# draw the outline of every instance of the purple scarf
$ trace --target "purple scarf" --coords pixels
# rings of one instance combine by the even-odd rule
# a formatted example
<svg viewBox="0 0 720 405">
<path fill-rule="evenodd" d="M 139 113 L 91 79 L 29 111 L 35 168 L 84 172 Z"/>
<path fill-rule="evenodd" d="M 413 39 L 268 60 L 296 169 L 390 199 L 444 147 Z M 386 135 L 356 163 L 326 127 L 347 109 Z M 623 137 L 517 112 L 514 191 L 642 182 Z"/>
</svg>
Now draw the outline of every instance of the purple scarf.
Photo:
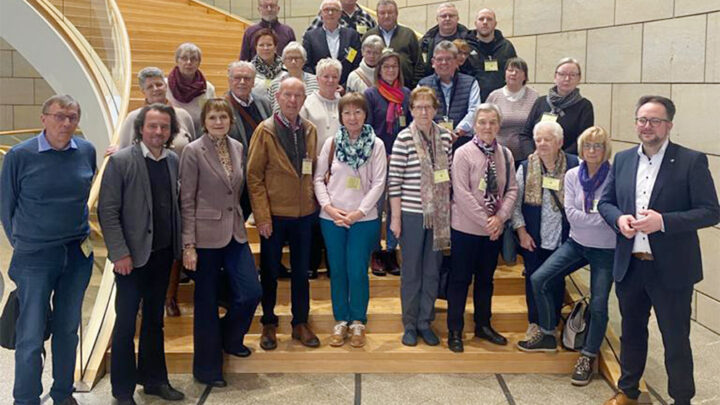
<svg viewBox="0 0 720 405">
<path fill-rule="evenodd" d="M 584 193 L 584 204 L 585 212 L 590 212 L 592 209 L 596 191 L 604 182 L 609 172 L 610 164 L 607 160 L 603 163 L 593 177 L 589 177 L 589 174 L 586 162 L 583 161 L 580 165 L 578 177 Z"/>
</svg>

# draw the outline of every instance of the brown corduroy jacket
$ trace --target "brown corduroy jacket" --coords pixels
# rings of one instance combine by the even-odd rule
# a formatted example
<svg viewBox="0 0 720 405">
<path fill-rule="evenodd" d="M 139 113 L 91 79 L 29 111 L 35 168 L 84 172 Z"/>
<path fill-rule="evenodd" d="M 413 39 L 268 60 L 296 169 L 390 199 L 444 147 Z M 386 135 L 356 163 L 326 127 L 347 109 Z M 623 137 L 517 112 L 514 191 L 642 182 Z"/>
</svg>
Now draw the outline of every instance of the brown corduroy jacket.
<svg viewBox="0 0 720 405">
<path fill-rule="evenodd" d="M 270 224 L 272 216 L 276 216 L 296 218 L 312 214 L 318 209 L 314 194 L 312 174 L 299 175 L 279 142 L 274 115 L 258 125 L 251 138 L 247 168 L 247 184 L 256 225 Z M 317 132 L 315 126 L 309 121 L 302 119 L 302 123 L 305 129 L 306 150 L 315 152 L 316 148 Z M 312 160 L 313 172 L 316 165 L 316 153 L 309 153 L 307 157 Z"/>
</svg>

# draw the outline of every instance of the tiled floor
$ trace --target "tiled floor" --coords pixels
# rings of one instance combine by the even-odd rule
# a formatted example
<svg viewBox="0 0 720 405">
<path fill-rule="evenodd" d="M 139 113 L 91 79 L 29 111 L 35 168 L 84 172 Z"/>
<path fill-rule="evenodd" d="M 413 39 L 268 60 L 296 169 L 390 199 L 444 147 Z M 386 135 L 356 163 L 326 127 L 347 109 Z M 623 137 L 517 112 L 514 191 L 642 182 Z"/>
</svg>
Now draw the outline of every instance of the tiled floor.
<svg viewBox="0 0 720 405">
<path fill-rule="evenodd" d="M 188 398 L 181 404 L 260 404 L 264 405 L 311 404 L 446 404 L 527 404 L 552 403 L 575 404 L 600 404 L 612 395 L 613 391 L 604 379 L 596 379 L 587 387 L 577 388 L 570 385 L 567 375 L 422 374 L 365 374 L 358 376 L 351 374 L 263 374 L 227 375 L 228 387 L 209 390 L 197 383 L 187 374 L 170 375 L 171 384 L 185 393 Z M 694 355 L 697 392 L 694 402 L 700 404 L 720 404 L 720 374 L 717 366 L 720 362 L 720 336 L 693 322 L 691 337 Z M 654 404 L 671 403 L 666 390 L 667 378 L 665 374 L 661 338 L 653 319 L 650 328 L 650 352 L 645 375 L 647 383 L 661 398 L 653 397 Z M 0 366 L 3 376 L 0 380 L 0 405 L 12 404 L 12 385 L 14 365 L 13 353 L 0 348 Z M 112 404 L 109 376 L 105 376 L 91 392 L 75 394 L 78 401 L 82 405 Z M 6 273 L 9 262 L 7 241 L 0 235 L 0 268 L 5 279 L 5 296 L 12 287 Z M 146 397 L 139 390 L 134 397 L 139 404 L 159 404 L 163 402 L 153 397 Z M 43 376 L 43 385 L 47 394 L 51 381 L 51 359 L 48 360 Z M 43 404 L 51 404 L 49 398 L 45 395 Z M 611 325 L 616 323 L 618 316 L 614 315 Z M 611 301 L 611 313 L 617 311 Z"/>
</svg>

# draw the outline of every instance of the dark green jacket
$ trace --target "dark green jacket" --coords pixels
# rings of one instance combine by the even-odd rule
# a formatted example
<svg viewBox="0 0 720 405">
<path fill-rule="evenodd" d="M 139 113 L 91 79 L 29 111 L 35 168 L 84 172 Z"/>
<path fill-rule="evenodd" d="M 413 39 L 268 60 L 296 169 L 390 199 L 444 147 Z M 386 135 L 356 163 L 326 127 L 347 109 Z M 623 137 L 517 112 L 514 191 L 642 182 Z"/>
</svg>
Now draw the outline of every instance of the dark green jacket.
<svg viewBox="0 0 720 405">
<path fill-rule="evenodd" d="M 389 43 L 384 46 L 391 48 L 400 55 L 402 71 L 404 80 L 404 85 L 410 89 L 414 88 L 417 81 L 415 70 L 422 60 L 417 36 L 413 30 L 405 26 L 397 25 Z M 366 32 L 362 39 L 363 41 L 370 35 L 377 35 L 384 39 L 378 25 Z"/>
</svg>

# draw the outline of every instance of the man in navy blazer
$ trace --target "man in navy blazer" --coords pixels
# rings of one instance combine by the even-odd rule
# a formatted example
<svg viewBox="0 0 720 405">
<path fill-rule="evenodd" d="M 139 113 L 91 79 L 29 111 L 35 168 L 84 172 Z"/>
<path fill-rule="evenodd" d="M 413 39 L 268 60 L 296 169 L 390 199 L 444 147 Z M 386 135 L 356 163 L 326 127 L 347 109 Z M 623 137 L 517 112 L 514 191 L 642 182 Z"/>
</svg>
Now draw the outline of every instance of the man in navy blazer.
<svg viewBox="0 0 720 405">
<path fill-rule="evenodd" d="M 690 331 L 691 299 L 694 284 L 702 280 L 701 254 L 697 230 L 717 224 L 720 219 L 720 208 L 705 154 L 671 143 L 668 138 L 676 108 L 671 100 L 660 96 L 642 96 L 637 105 L 635 122 L 640 146 L 616 154 L 605 191 L 597 207 L 605 221 L 618 232 L 613 271 L 622 319 L 621 354 L 621 376 L 618 382 L 619 393 L 607 401 L 606 405 L 635 404 L 640 393 L 638 388 L 646 363 L 648 344 L 648 320 L 653 307 L 664 343 L 669 395 L 679 404 L 689 404 L 695 393 L 692 355 L 689 337 Z"/>
<path fill-rule="evenodd" d="M 342 11 L 340 0 L 323 0 L 320 11 L 323 25 L 305 32 L 303 39 L 303 46 L 308 54 L 303 70 L 315 75 L 315 67 L 321 59 L 329 57 L 339 60 L 342 64 L 342 70 L 340 84 L 345 87 L 348 75 L 358 67 L 362 58 L 361 49 L 361 40 L 359 34 L 353 29 L 340 26 L 339 22 Z"/>
</svg>

